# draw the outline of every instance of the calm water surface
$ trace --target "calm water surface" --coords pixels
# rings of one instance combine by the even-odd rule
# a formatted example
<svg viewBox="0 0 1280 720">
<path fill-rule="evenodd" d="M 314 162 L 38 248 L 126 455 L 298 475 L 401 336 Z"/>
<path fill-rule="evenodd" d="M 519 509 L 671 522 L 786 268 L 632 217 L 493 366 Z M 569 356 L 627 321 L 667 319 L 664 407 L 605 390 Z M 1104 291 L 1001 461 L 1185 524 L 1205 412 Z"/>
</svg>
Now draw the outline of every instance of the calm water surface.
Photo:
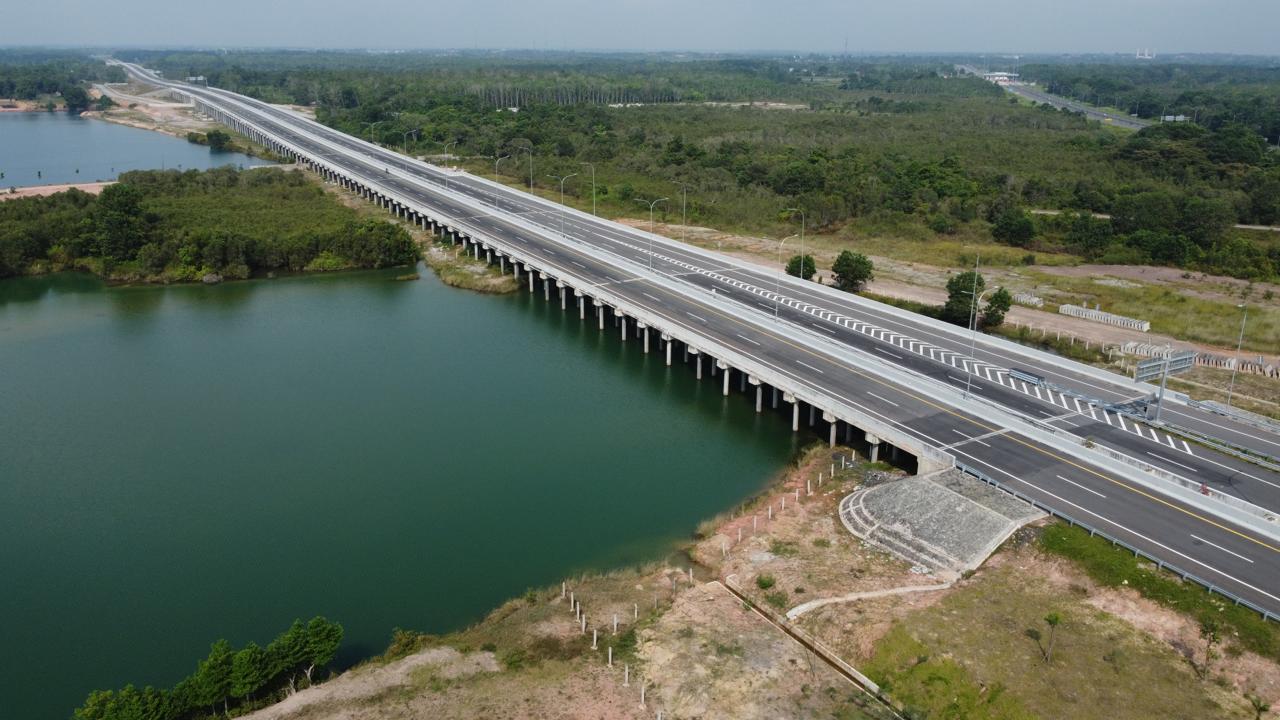
<svg viewBox="0 0 1280 720">
<path fill-rule="evenodd" d="M 225 165 L 250 166 L 264 164 L 262 160 L 239 153 L 219 152 L 168 135 L 60 112 L 0 113 L 0 172 L 4 173 L 0 187 L 89 182 L 112 180 L 124 171 L 142 169 L 206 169 Z"/>
<path fill-rule="evenodd" d="M 110 288 L 81 275 L 0 281 L 0 663 L 0 718 L 65 718 L 90 689 L 130 683 L 167 686 L 186 674 L 215 638 L 264 643 L 295 618 L 324 613 L 347 626 L 346 661 L 384 649 L 394 626 L 437 632 L 457 628 L 528 587 L 557 582 L 568 573 L 660 557 L 704 519 L 754 492 L 782 467 L 794 449 L 787 417 L 756 413 L 742 396 L 721 397 L 716 381 L 697 383 L 688 367 L 664 367 L 661 353 L 649 355 L 525 292 L 497 298 L 446 288 L 424 269 L 419 282 L 393 282 L 397 270 L 226 284 L 212 287 Z"/>
</svg>

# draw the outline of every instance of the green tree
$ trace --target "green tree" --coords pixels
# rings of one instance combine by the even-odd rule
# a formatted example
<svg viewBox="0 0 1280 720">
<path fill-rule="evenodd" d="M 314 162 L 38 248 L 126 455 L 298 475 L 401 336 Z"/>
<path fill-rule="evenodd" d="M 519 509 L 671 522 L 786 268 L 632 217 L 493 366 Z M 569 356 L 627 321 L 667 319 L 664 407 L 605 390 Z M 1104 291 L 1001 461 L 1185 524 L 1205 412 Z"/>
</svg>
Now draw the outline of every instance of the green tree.
<svg viewBox="0 0 1280 720">
<path fill-rule="evenodd" d="M 1061 617 L 1058 613 L 1054 612 L 1046 615 L 1044 619 L 1049 628 L 1049 636 L 1045 650 L 1044 656 L 1046 664 L 1051 663 L 1056 637 L 1056 632 L 1061 623 Z"/>
<path fill-rule="evenodd" d="M 230 644 L 224 639 L 219 639 L 212 644 L 208 656 L 199 663 L 195 675 L 197 696 L 196 705 L 214 708 L 219 702 L 223 703 L 225 713 L 230 693 L 234 653 Z"/>
<path fill-rule="evenodd" d="M 97 254 L 105 258 L 120 260 L 131 259 L 136 249 L 146 242 L 147 229 L 141 208 L 142 193 L 138 188 L 128 182 L 120 182 L 103 189 L 94 207 L 93 219 L 94 235 Z"/>
<path fill-rule="evenodd" d="M 1012 304 L 1012 296 L 1003 286 L 990 293 L 982 315 L 982 324 L 984 328 L 992 328 L 1000 326 L 1004 321 L 1006 315 Z"/>
<path fill-rule="evenodd" d="M 231 142 L 231 136 L 223 130 L 214 129 L 207 132 L 205 136 L 205 140 L 210 148 L 215 151 L 222 151 L 228 148 Z"/>
<path fill-rule="evenodd" d="M 249 698 L 269 681 L 267 653 L 255 643 L 251 642 L 233 656 L 230 693 L 234 697 L 242 699 Z"/>
<path fill-rule="evenodd" d="M 786 273 L 791 276 L 800 277 L 805 280 L 810 280 L 816 272 L 816 264 L 812 255 L 805 254 L 803 258 L 799 255 L 792 256 L 788 261 L 786 265 Z"/>
<path fill-rule="evenodd" d="M 311 619 L 307 625 L 306 636 L 307 653 L 305 674 L 309 684 L 312 679 L 312 672 L 317 667 L 323 667 L 333 660 L 341 643 L 344 632 L 342 626 L 323 617 L 318 616 Z"/>
<path fill-rule="evenodd" d="M 992 235 L 998 242 L 1019 247 L 1027 247 L 1035 236 L 1036 232 L 1034 223 L 1029 215 L 1023 210 L 1016 208 L 1010 208 L 996 217 L 992 227 Z"/>
<path fill-rule="evenodd" d="M 284 675 L 288 675 L 288 683 L 291 690 L 295 689 L 296 673 L 307 659 L 309 650 L 306 635 L 306 627 L 301 620 L 295 620 L 288 630 L 284 631 L 267 646 L 269 673 L 273 679 Z"/>
<path fill-rule="evenodd" d="M 857 292 L 869 281 L 874 278 L 872 261 L 865 255 L 844 250 L 839 255 L 832 266 L 833 277 L 838 288 L 848 292 Z"/>
<path fill-rule="evenodd" d="M 948 298 L 943 308 L 942 315 L 944 320 L 959 325 L 968 326 L 973 320 L 975 298 L 981 294 L 985 288 L 985 279 L 978 273 L 974 271 L 966 271 L 952 276 L 946 284 Z"/>
<path fill-rule="evenodd" d="M 1255 694 L 1250 694 L 1246 696 L 1250 703 L 1251 708 L 1255 713 L 1255 720 L 1261 720 L 1263 715 L 1271 710 L 1271 705 Z"/>
<path fill-rule="evenodd" d="M 62 89 L 62 95 L 68 111 L 74 113 L 80 113 L 88 109 L 90 103 L 90 99 L 86 91 L 79 85 L 71 85 Z"/>
</svg>

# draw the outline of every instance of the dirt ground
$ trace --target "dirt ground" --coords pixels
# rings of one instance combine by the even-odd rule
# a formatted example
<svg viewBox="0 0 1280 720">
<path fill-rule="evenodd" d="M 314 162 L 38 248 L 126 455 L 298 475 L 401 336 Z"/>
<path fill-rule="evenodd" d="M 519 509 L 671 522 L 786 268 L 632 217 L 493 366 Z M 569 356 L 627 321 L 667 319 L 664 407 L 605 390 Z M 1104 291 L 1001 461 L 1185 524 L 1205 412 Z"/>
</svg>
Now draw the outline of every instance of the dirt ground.
<svg viewBox="0 0 1280 720">
<path fill-rule="evenodd" d="M 5 189 L 0 191 L 0 201 L 25 197 L 35 197 L 46 196 L 69 190 L 74 188 L 90 194 L 99 194 L 105 187 L 115 182 L 95 182 L 93 183 L 63 184 L 32 186 L 17 188 L 15 192 L 9 192 Z"/>
</svg>

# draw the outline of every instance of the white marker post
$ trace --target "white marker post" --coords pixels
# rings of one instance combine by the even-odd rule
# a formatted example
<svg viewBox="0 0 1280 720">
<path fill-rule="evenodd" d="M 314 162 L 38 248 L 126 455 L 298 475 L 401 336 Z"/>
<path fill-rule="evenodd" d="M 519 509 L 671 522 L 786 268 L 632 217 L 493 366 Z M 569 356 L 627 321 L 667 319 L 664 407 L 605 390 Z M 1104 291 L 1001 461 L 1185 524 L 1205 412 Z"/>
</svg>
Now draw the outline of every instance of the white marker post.
<svg viewBox="0 0 1280 720">
<path fill-rule="evenodd" d="M 629 687 L 629 665 L 624 663 L 624 680 L 623 687 Z"/>
<path fill-rule="evenodd" d="M 594 650 L 598 649 L 598 644 L 597 646 L 598 638 L 598 629 L 593 628 L 593 639 L 591 649 Z"/>
<path fill-rule="evenodd" d="M 617 613 L 613 613 L 613 626 L 612 630 L 614 635 L 618 634 L 617 633 L 618 625 L 618 617 Z"/>
<path fill-rule="evenodd" d="M 608 646 L 607 650 L 608 656 L 608 662 L 607 660 L 608 667 L 612 667 L 612 654 L 613 656 L 612 646 Z"/>
</svg>

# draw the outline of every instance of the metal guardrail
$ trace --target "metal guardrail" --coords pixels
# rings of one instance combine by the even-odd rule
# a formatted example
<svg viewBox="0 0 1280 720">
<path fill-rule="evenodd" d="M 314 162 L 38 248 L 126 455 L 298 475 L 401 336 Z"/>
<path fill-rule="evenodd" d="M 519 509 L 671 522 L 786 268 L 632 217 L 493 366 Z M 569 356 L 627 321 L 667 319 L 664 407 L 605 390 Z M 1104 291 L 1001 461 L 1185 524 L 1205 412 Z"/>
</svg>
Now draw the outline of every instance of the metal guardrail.
<svg viewBox="0 0 1280 720">
<path fill-rule="evenodd" d="M 1050 507 L 994 479 L 977 469 L 958 462 L 956 468 L 988 484 L 1038 508 L 1052 516 L 1065 521 L 1072 526 L 1077 526 L 1088 531 L 1091 536 L 1098 536 L 1133 553 L 1135 557 L 1140 557 L 1156 564 L 1159 569 L 1171 572 L 1179 576 L 1185 581 L 1191 581 L 1206 588 L 1210 594 L 1217 594 L 1231 601 L 1236 605 L 1243 606 L 1261 615 L 1264 620 L 1280 622 L 1280 617 L 1261 607 L 1175 565 L 1159 559 L 1087 523 L 1082 522 L 1067 514 Z"/>
</svg>

